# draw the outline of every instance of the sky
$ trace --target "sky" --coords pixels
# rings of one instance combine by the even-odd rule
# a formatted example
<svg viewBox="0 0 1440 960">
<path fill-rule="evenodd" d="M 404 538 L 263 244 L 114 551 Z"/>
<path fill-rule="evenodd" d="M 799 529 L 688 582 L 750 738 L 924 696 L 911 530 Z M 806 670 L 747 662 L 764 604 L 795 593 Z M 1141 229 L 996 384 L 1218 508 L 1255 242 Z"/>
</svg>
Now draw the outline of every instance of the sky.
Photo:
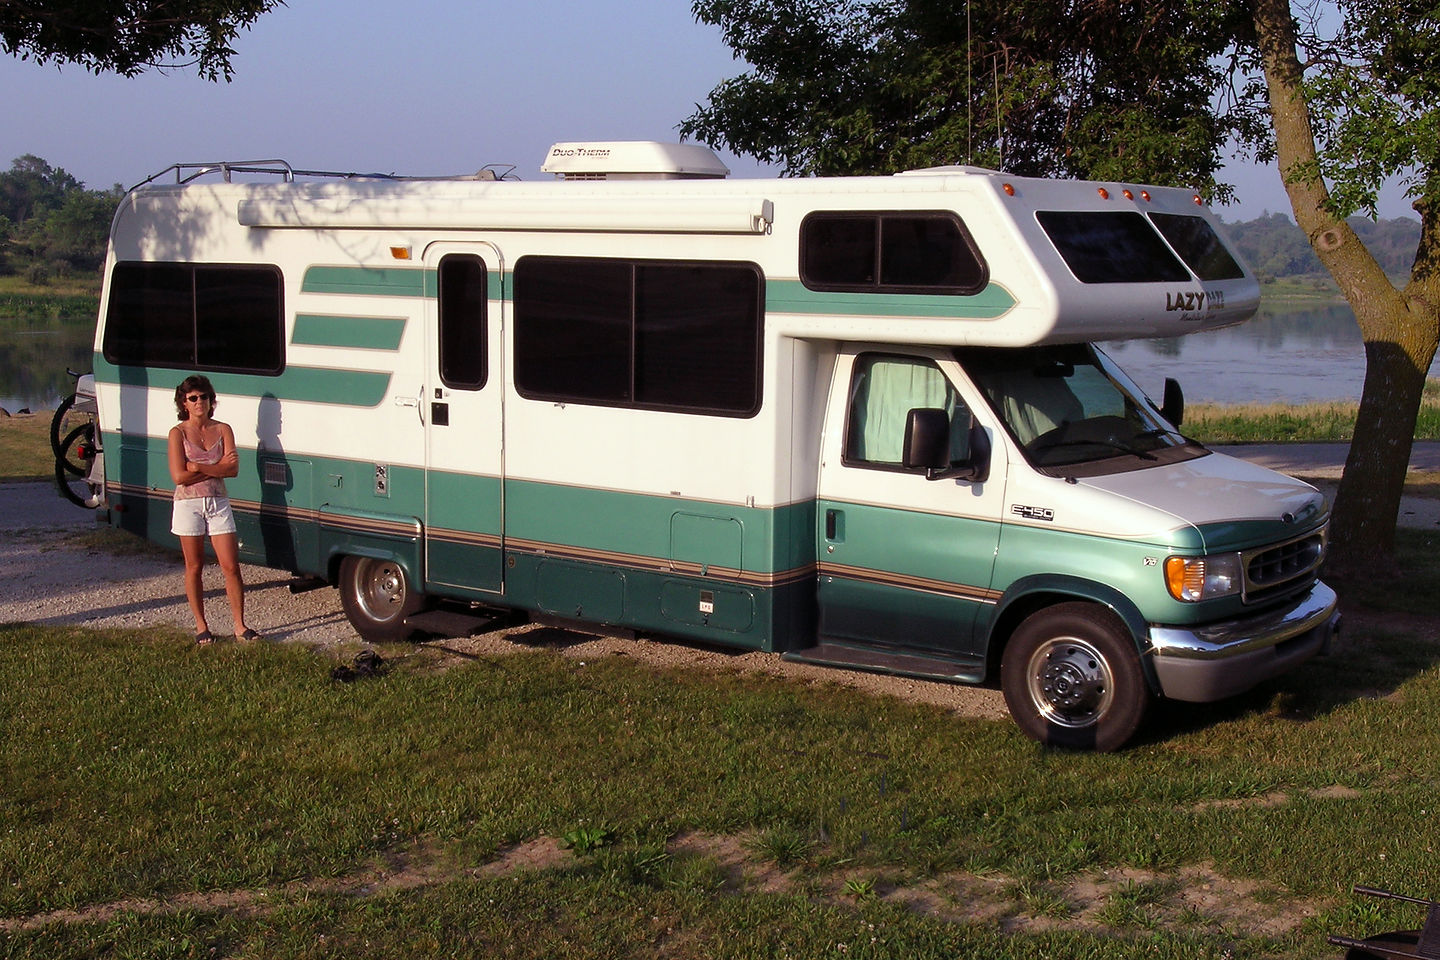
<svg viewBox="0 0 1440 960">
<path fill-rule="evenodd" d="M 513 165 L 521 179 L 536 179 L 550 143 L 574 140 L 678 140 L 677 126 L 720 81 L 743 72 L 714 27 L 695 23 L 688 0 L 538 0 L 503 4 L 474 0 L 294 0 L 262 17 L 235 41 L 234 80 L 209 84 L 186 69 L 137 77 L 95 76 L 73 66 L 41 66 L 0 54 L 0 169 L 24 153 L 38 156 L 94 188 L 129 187 L 175 163 L 283 158 L 297 168 L 427 175 L 469 173 L 489 164 Z M 1226 178 L 1236 184 L 1241 203 L 1217 211 L 1229 222 L 1290 210 L 1277 171 L 1246 165 L 1227 169 Z M 733 177 L 774 176 L 773 169 L 719 150 Z M 1381 217 L 1414 216 L 1397 191 L 1388 191 L 1380 207 Z"/>
</svg>

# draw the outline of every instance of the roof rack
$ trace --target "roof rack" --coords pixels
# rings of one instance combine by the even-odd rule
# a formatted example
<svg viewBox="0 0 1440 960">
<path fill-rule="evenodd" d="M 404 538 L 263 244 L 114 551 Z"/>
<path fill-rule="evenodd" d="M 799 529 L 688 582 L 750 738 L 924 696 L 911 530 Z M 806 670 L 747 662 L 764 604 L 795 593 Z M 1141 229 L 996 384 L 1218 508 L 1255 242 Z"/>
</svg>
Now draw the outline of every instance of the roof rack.
<svg viewBox="0 0 1440 960">
<path fill-rule="evenodd" d="M 227 161 L 200 163 L 175 163 L 131 187 L 131 191 L 154 182 L 174 171 L 176 185 L 187 184 L 200 178 L 219 173 L 228 184 L 234 174 L 279 176 L 289 183 L 300 177 L 401 181 L 416 180 L 472 180 L 492 181 L 513 178 L 514 165 L 490 164 L 475 173 L 450 176 L 418 177 L 379 173 L 366 173 L 296 169 L 286 161 L 278 159 Z M 496 167 L 504 167 L 504 172 L 497 172 Z"/>
</svg>

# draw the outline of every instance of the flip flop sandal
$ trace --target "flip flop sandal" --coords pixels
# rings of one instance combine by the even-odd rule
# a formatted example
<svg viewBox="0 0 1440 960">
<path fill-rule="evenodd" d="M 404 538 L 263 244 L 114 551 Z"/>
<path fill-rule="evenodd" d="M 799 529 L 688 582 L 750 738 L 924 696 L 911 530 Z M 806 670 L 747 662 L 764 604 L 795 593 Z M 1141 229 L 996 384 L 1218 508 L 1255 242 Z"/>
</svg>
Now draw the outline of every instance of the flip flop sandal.
<svg viewBox="0 0 1440 960">
<path fill-rule="evenodd" d="M 196 634 L 195 637 L 195 643 L 198 645 L 208 645 L 213 643 L 214 639 L 210 631 L 206 630 Z"/>
<path fill-rule="evenodd" d="M 262 639 L 260 635 L 252 629 L 246 629 L 243 633 L 236 637 L 237 640 L 245 642 L 253 642 Z"/>
</svg>

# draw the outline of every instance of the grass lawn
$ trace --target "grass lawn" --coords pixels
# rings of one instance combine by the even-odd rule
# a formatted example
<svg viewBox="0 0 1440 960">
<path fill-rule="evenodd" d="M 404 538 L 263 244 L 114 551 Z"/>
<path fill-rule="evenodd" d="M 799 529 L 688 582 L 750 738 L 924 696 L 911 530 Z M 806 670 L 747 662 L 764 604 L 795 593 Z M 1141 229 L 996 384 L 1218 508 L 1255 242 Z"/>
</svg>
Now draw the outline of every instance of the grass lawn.
<svg viewBox="0 0 1440 960">
<path fill-rule="evenodd" d="M 1350 896 L 1352 883 L 1438 896 L 1434 823 L 1440 779 L 1440 654 L 1435 617 L 1378 612 L 1352 604 L 1345 639 L 1333 655 L 1224 705 L 1166 708 L 1138 746 L 1106 757 L 1050 752 L 1024 739 L 1009 722 L 976 720 L 855 690 L 719 671 L 670 672 L 617 657 L 586 663 L 540 649 L 476 658 L 433 647 L 388 648 L 391 671 L 347 685 L 330 680 L 331 659 L 295 645 L 192 647 L 180 633 L 94 632 L 13 624 L 0 632 L 0 957 L 970 957 L 1328 958 L 1325 933 L 1365 934 L 1419 925 L 1418 909 Z M 1440 591 L 1436 534 L 1401 532 L 1411 577 L 1374 602 Z"/>
</svg>

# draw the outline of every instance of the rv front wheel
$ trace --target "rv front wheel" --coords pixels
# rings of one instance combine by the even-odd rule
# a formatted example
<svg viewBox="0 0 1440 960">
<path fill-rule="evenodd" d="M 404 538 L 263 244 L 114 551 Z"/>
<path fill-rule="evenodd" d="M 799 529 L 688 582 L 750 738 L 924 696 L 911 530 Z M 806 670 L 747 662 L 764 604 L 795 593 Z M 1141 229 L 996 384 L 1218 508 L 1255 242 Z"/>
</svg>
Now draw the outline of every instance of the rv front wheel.
<svg viewBox="0 0 1440 960">
<path fill-rule="evenodd" d="M 339 583 L 343 610 L 350 622 L 364 640 L 374 642 L 388 642 L 408 639 L 413 631 L 405 625 L 405 619 L 422 608 L 425 596 L 414 590 L 401 566 L 394 561 L 364 557 L 348 556 L 341 562 Z"/>
<path fill-rule="evenodd" d="M 1032 615 L 1019 626 L 1006 648 L 1001 664 L 1001 681 L 1008 708 L 1025 735 L 1046 744 L 1065 748 L 1110 751 L 1122 747 L 1142 724 L 1151 699 L 1137 653 L 1123 624 L 1112 612 L 1093 603 L 1064 603 Z"/>
</svg>

